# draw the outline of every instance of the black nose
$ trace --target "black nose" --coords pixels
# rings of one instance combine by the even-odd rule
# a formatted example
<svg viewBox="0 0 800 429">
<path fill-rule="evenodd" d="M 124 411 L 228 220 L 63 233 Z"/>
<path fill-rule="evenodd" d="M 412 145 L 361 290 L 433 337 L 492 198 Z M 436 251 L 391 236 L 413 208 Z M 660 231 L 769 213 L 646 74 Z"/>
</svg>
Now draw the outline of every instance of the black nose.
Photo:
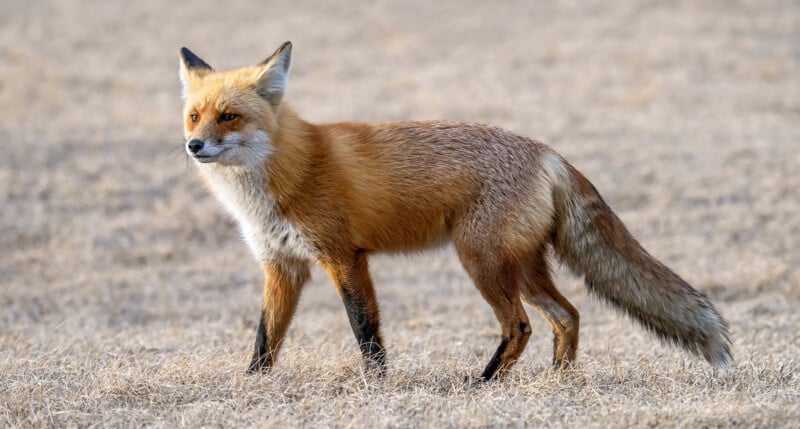
<svg viewBox="0 0 800 429">
<path fill-rule="evenodd" d="M 201 150 L 203 148 L 204 144 L 202 140 L 196 139 L 194 139 L 187 143 L 187 147 L 189 151 L 195 154 Z"/>
</svg>

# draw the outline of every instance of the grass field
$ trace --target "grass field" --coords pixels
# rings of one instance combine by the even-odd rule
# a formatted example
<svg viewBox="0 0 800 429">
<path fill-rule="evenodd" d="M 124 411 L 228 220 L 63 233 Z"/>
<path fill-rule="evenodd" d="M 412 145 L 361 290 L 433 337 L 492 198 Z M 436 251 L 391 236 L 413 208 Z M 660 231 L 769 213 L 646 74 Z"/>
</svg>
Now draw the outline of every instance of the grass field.
<svg viewBox="0 0 800 429">
<path fill-rule="evenodd" d="M 0 427 L 146 426 L 367 427 L 800 427 L 800 39 L 800 5 L 796 1 L 552 2 L 366 2 L 361 7 L 339 8 L 332 2 L 176 2 L 37 1 L 3 0 L 0 13 Z M 294 67 L 287 100 L 310 121 L 452 119 L 491 123 L 549 143 L 583 171 L 648 250 L 713 299 L 730 323 L 736 367 L 724 374 L 674 348 L 665 347 L 585 292 L 581 281 L 559 272 L 559 289 L 581 310 L 581 347 L 576 368 L 560 373 L 549 369 L 552 343 L 549 325 L 529 307 L 534 332 L 525 354 L 507 379 L 474 390 L 463 387 L 464 376 L 477 376 L 498 343 L 500 330 L 490 309 L 470 283 L 450 248 L 409 257 L 375 257 L 372 270 L 382 308 L 390 372 L 382 382 L 362 373 L 359 353 L 335 288 L 320 270 L 305 291 L 276 369 L 264 376 L 245 376 L 260 305 L 261 273 L 228 217 L 203 187 L 183 153 L 177 51 L 186 45 L 217 68 L 260 62 L 284 40 L 294 41 Z"/>
</svg>

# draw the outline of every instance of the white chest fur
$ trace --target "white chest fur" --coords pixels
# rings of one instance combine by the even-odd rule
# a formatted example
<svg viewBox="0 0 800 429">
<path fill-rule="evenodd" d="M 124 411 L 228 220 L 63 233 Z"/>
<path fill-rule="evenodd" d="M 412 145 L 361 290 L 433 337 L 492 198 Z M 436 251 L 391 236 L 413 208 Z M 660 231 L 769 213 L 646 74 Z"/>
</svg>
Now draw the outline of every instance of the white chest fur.
<svg viewBox="0 0 800 429">
<path fill-rule="evenodd" d="M 278 213 L 274 198 L 267 188 L 265 174 L 244 168 L 214 165 L 199 165 L 215 195 L 239 224 L 240 231 L 255 258 L 260 261 L 287 258 L 310 260 L 315 258 L 315 250 L 308 240 L 285 218 Z"/>
</svg>

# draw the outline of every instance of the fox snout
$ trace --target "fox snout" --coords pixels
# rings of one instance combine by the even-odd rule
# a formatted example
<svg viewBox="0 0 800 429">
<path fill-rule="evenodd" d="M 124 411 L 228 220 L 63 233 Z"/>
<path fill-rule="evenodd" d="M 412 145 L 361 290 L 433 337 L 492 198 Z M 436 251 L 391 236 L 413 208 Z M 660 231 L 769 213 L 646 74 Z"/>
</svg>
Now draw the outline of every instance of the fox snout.
<svg viewBox="0 0 800 429">
<path fill-rule="evenodd" d="M 204 146 L 204 142 L 201 140 L 197 139 L 193 139 L 187 143 L 187 150 L 192 154 L 196 154 L 201 150 L 202 150 Z"/>
<path fill-rule="evenodd" d="M 186 153 L 199 163 L 218 163 L 226 165 L 233 165 L 255 167 L 263 164 L 274 149 L 270 144 L 271 140 L 264 131 L 257 130 L 251 133 L 229 132 L 220 141 L 213 137 L 205 138 L 190 138 L 185 147 Z"/>
<path fill-rule="evenodd" d="M 216 144 L 204 141 L 204 140 L 195 138 L 186 143 L 186 150 L 188 154 L 198 161 L 204 163 L 223 161 L 226 154 L 223 153 L 231 148 L 220 144 Z"/>
</svg>

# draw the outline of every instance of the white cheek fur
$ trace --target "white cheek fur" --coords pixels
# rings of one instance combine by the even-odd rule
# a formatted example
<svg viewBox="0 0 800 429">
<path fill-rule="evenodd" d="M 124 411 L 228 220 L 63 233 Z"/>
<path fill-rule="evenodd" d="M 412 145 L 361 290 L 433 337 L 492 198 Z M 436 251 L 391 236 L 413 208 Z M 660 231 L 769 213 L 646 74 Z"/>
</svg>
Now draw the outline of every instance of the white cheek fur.
<svg viewBox="0 0 800 429">
<path fill-rule="evenodd" d="M 232 132 L 226 135 L 220 144 L 222 147 L 228 147 L 226 160 L 232 163 L 236 164 L 249 168 L 256 168 L 262 166 L 270 155 L 274 152 L 274 148 L 267 133 L 261 130 L 256 130 L 249 139 L 241 133 L 236 132 Z"/>
</svg>

